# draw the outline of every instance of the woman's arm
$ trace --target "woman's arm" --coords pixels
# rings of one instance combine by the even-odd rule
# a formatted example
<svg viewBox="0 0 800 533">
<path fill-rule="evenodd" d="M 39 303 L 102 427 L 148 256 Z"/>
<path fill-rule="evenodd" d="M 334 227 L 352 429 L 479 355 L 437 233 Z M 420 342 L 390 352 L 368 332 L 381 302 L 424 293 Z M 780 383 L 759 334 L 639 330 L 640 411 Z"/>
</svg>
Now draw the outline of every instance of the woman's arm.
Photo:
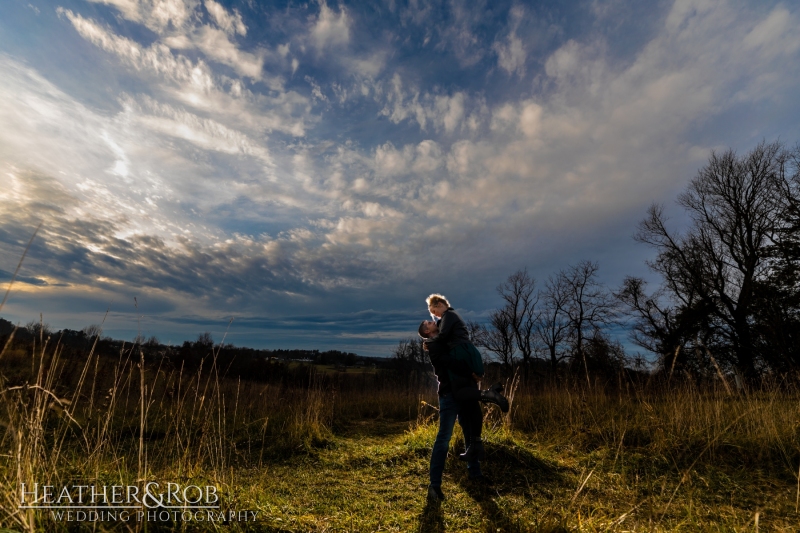
<svg viewBox="0 0 800 533">
<path fill-rule="evenodd" d="M 441 321 L 439 323 L 439 332 L 438 337 L 446 342 L 450 341 L 453 334 L 454 330 L 458 323 L 464 323 L 459 316 L 451 307 L 442 315 Z"/>
<path fill-rule="evenodd" d="M 451 347 L 463 343 L 470 342 L 468 330 L 464 321 L 452 308 L 450 308 L 443 314 L 439 324 L 439 333 L 438 338 L 445 340 Z"/>
</svg>

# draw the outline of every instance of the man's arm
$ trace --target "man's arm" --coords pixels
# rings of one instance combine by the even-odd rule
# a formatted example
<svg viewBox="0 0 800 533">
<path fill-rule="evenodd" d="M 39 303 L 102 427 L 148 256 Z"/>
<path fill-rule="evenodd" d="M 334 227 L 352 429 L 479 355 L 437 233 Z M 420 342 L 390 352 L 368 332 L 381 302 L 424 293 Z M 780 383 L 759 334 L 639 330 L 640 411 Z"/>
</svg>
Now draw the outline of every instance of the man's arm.
<svg viewBox="0 0 800 533">
<path fill-rule="evenodd" d="M 440 335 L 429 340 L 423 342 L 431 362 L 435 369 L 441 368 L 449 370 L 458 375 L 465 376 L 471 376 L 472 370 L 466 361 L 461 360 L 450 357 L 450 350 L 446 341 Z"/>
<path fill-rule="evenodd" d="M 449 350 L 446 343 L 437 336 L 423 340 L 423 347 L 431 362 L 434 366 L 441 365 L 445 366 L 449 364 Z"/>
</svg>

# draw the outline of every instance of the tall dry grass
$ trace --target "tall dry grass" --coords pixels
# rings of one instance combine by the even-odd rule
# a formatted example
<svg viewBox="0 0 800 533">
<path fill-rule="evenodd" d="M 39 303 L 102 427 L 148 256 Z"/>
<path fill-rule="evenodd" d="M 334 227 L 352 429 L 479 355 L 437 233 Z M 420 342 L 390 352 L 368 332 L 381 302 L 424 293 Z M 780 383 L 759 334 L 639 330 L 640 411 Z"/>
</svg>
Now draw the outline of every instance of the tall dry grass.
<svg viewBox="0 0 800 533">
<path fill-rule="evenodd" d="M 510 423 L 514 429 L 543 437 L 557 436 L 574 446 L 589 450 L 601 447 L 635 449 L 655 456 L 670 457 L 670 461 L 691 463 L 700 455 L 707 460 L 735 461 L 744 465 L 757 463 L 779 469 L 797 478 L 800 461 L 800 389 L 796 384 L 782 383 L 765 384 L 757 389 L 732 392 L 721 386 L 701 386 L 688 380 L 671 386 L 589 389 L 582 384 L 545 384 L 526 390 L 518 391 Z"/>
<path fill-rule="evenodd" d="M 40 338 L 27 349 L 14 348 L 12 335 L 0 356 L 6 369 L 13 370 L 13 384 L 0 372 L 0 449 L 11 451 L 0 458 L 0 526 L 35 531 L 41 528 L 43 517 L 19 508 L 19 487 L 32 484 L 61 486 L 77 480 L 129 485 L 154 479 L 187 480 L 201 478 L 218 486 L 221 494 L 234 485 L 237 467 L 260 466 L 277 457 L 310 452 L 329 443 L 334 430 L 353 418 L 404 418 L 416 416 L 416 394 L 373 375 L 327 376 L 310 367 L 299 370 L 308 374 L 302 387 L 292 383 L 260 383 L 224 377 L 215 351 L 210 352 L 198 369 L 173 368 L 167 359 L 146 361 L 141 347 L 135 344 L 124 346 L 115 358 L 101 357 L 92 349 L 81 365 L 62 358 L 63 348 L 57 339 Z"/>
<path fill-rule="evenodd" d="M 190 481 L 199 479 L 217 486 L 223 499 L 230 496 L 240 468 L 259 468 L 292 454 L 311 453 L 335 441 L 335 435 L 355 419 L 407 420 L 416 429 L 435 426 L 435 389 L 424 384 L 417 388 L 391 380 L 387 375 L 325 375 L 308 366 L 298 371 L 307 373 L 302 387 L 286 383 L 259 383 L 225 376 L 216 352 L 210 352 L 198 369 L 174 368 L 167 359 L 147 359 L 139 345 L 126 345 L 113 357 L 101 356 L 93 349 L 81 364 L 65 358 L 59 340 L 40 337 L 27 349 L 16 348 L 11 338 L 0 355 L 6 376 L 0 372 L 0 526 L 32 531 L 48 529 L 47 517 L 18 507 L 20 484 L 63 485 L 80 481 L 127 485 L 154 479 Z M 673 468 L 688 470 L 698 461 L 726 461 L 769 468 L 797 480 L 800 504 L 800 390 L 784 384 L 731 394 L 722 388 L 701 387 L 690 382 L 659 388 L 640 386 L 588 389 L 582 382 L 521 386 L 517 375 L 504 383 L 512 408 L 506 416 L 493 407 L 486 412 L 487 434 L 508 437 L 517 433 L 590 451 L 596 449 L 638 451 Z M 422 431 L 414 446 L 428 446 L 432 431 Z"/>
</svg>

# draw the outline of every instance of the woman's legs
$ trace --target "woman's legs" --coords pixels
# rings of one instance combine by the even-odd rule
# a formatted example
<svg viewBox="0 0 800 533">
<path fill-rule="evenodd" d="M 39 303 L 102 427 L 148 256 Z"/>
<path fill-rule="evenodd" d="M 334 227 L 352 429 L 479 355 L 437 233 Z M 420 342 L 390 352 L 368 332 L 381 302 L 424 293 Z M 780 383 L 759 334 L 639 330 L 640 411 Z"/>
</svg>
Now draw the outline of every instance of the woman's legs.
<svg viewBox="0 0 800 533">
<path fill-rule="evenodd" d="M 471 379 L 460 377 L 451 381 L 453 389 L 453 397 L 460 403 L 459 414 L 459 421 L 463 429 L 466 452 L 458 457 L 466 461 L 479 461 L 485 454 L 481 440 L 483 421 L 483 413 L 478 400 L 481 394 L 476 383 Z M 472 476 L 472 467 L 469 472 Z M 480 472 L 479 467 L 475 470 Z"/>
<path fill-rule="evenodd" d="M 482 475 L 480 461 L 485 455 L 481 438 L 483 414 L 479 402 L 475 401 L 470 401 L 466 402 L 461 402 L 461 407 L 459 411 L 458 420 L 464 434 L 465 446 L 468 450 L 464 454 L 460 454 L 459 458 L 468 462 L 467 466 L 470 479 L 479 479 Z M 467 455 L 470 449 L 473 451 Z"/>
<path fill-rule="evenodd" d="M 459 459 L 470 462 L 476 462 L 484 458 L 485 454 L 483 443 L 481 439 L 483 423 L 483 413 L 479 401 L 474 401 L 461 402 L 461 408 L 459 412 L 459 419 L 463 430 L 466 450 L 464 454 L 459 454 Z M 470 475 L 473 476 L 473 470 L 470 465 Z M 479 467 L 475 471 L 480 472 Z"/>
<path fill-rule="evenodd" d="M 453 397 L 460 403 L 459 414 L 459 421 L 464 431 L 465 444 L 468 448 L 470 443 L 480 439 L 482 434 L 482 427 L 483 413 L 479 403 L 481 392 L 478 388 L 477 384 L 471 379 L 459 378 L 450 382 L 453 389 Z"/>
<path fill-rule="evenodd" d="M 487 403 L 493 403 L 499 406 L 502 412 L 508 412 L 509 408 L 509 403 L 506 397 L 501 394 L 502 390 L 502 386 L 498 383 L 485 390 L 480 390 L 472 378 L 468 378 L 463 376 L 452 376 L 451 381 L 454 392 L 454 396 L 457 400 L 462 402 L 469 401 L 477 401 Z"/>
<path fill-rule="evenodd" d="M 483 422 L 483 413 L 479 401 L 469 401 L 463 403 L 461 412 L 464 412 L 467 417 L 469 418 L 471 426 L 469 432 L 471 441 L 476 439 L 481 441 Z"/>
</svg>

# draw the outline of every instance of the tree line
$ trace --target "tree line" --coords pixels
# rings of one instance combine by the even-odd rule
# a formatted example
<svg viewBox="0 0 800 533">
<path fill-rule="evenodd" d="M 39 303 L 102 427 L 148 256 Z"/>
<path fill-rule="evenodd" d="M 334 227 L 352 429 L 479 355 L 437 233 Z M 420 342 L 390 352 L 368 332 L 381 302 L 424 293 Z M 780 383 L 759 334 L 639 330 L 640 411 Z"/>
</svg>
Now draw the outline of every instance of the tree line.
<svg viewBox="0 0 800 533">
<path fill-rule="evenodd" d="M 281 382 L 299 384 L 309 382 L 309 364 L 320 365 L 352 366 L 362 363 L 382 367 L 387 366 L 385 358 L 366 357 L 354 353 L 335 350 L 299 349 L 256 349 L 215 342 L 210 332 L 200 333 L 194 341 L 185 341 L 179 345 L 162 344 L 156 336 L 146 337 L 140 334 L 131 341 L 124 341 L 104 335 L 102 327 L 96 324 L 90 325 L 80 330 L 65 329 L 55 330 L 43 320 L 29 322 L 23 326 L 16 326 L 6 319 L 0 318 L 0 351 L 5 355 L 4 364 L 7 368 L 17 363 L 26 362 L 10 373 L 11 379 L 22 374 L 18 370 L 27 368 L 31 353 L 36 354 L 47 345 L 61 360 L 84 361 L 90 353 L 98 355 L 100 359 L 115 362 L 133 357 L 136 361 L 140 355 L 146 364 L 166 370 L 175 370 L 192 374 L 215 363 L 224 376 L 264 382 Z M 11 357 L 13 351 L 24 357 Z M 80 365 L 67 365 L 71 368 L 80 368 Z"/>
<path fill-rule="evenodd" d="M 619 287 L 613 288 L 599 283 L 597 262 L 585 260 L 559 270 L 540 283 L 524 269 L 515 272 L 496 288 L 503 305 L 491 312 L 486 323 L 469 323 L 473 342 L 506 369 L 521 367 L 526 380 L 531 368 L 545 366 L 552 373 L 574 372 L 590 383 L 593 375 L 616 372 L 624 368 L 644 368 L 648 360 L 664 375 L 687 374 L 695 377 L 733 375 L 737 381 L 750 382 L 764 376 L 800 371 L 800 145 L 790 150 L 782 142 L 762 143 L 741 156 L 731 149 L 713 154 L 676 200 L 689 219 L 688 227 L 681 231 L 672 228 L 663 205 L 652 204 L 635 232 L 634 240 L 653 249 L 656 256 L 646 264 L 660 279 L 659 285 L 651 288 L 643 278 L 628 276 Z M 631 342 L 651 355 L 630 357 L 611 332 L 626 328 Z M 418 355 L 407 343 L 396 350 Z"/>
</svg>

